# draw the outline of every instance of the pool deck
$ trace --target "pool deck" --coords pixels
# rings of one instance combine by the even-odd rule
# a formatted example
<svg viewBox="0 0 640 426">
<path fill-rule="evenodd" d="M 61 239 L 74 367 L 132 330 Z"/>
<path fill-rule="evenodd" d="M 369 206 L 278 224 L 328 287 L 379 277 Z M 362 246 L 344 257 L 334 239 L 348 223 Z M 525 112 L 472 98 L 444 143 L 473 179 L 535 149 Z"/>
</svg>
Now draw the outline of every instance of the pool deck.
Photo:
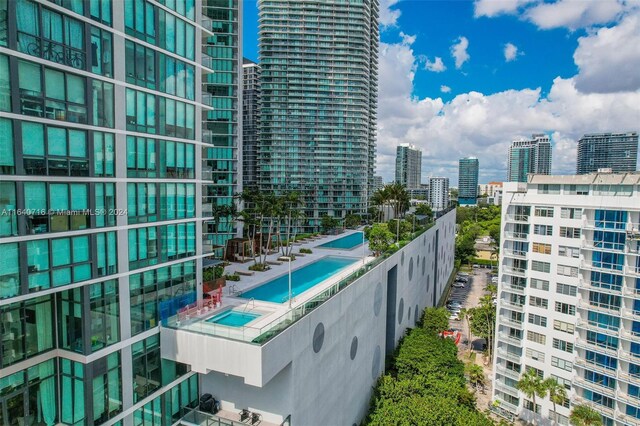
<svg viewBox="0 0 640 426">
<path fill-rule="evenodd" d="M 271 270 L 260 272 L 256 270 L 252 276 L 241 276 L 240 281 L 227 281 L 223 291 L 222 304 L 215 309 L 203 311 L 198 315 L 192 317 L 178 325 L 179 328 L 209 334 L 219 334 L 220 328 L 224 326 L 226 337 L 232 337 L 244 328 L 259 329 L 268 325 L 291 310 L 287 302 L 279 303 L 243 298 L 236 295 L 259 286 L 275 278 L 288 273 L 289 269 L 288 261 L 278 265 L 270 265 Z M 300 248 L 309 248 L 313 253 L 302 256 L 296 256 L 296 260 L 291 262 L 291 271 L 296 270 L 327 256 L 348 257 L 358 260 L 300 294 L 293 296 L 291 306 L 293 308 L 304 303 L 342 279 L 359 269 L 362 265 L 375 260 L 368 248 L 368 242 L 365 242 L 364 251 L 365 256 L 363 264 L 363 248 L 361 244 L 349 250 L 332 248 L 322 248 L 317 246 L 345 237 L 345 236 L 362 230 L 350 230 L 338 235 L 328 236 L 303 242 L 300 246 L 294 245 L 293 254 L 299 252 Z M 220 325 L 205 321 L 229 309 L 259 314 L 258 318 L 249 322 L 246 326 L 237 327 Z M 232 263 L 224 269 L 226 274 L 232 274 L 238 271 L 249 272 L 248 267 L 255 262 L 250 261 L 243 263 Z M 267 255 L 267 262 L 276 260 L 283 255 L 279 250 L 277 254 Z"/>
</svg>

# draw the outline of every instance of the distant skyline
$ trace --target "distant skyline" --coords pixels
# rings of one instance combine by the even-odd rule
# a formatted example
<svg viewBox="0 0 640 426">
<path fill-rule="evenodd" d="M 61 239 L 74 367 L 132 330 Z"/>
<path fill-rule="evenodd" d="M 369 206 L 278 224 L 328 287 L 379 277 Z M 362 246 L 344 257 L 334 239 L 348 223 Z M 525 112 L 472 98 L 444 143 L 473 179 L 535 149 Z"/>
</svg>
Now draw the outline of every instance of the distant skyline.
<svg viewBox="0 0 640 426">
<path fill-rule="evenodd" d="M 508 147 L 513 140 L 529 137 L 533 133 L 547 133 L 551 137 L 554 158 L 552 174 L 575 174 L 577 140 L 585 133 L 638 131 L 640 121 L 640 3 L 612 0 L 584 1 L 562 0 L 548 3 L 538 0 L 417 1 L 381 0 L 380 90 L 377 174 L 389 181 L 394 179 L 396 145 L 403 143 L 413 143 L 423 150 L 422 182 L 426 182 L 429 175 L 450 177 L 452 186 L 457 185 L 458 157 L 475 156 L 480 159 L 480 182 L 506 181 Z M 246 57 L 257 60 L 257 2 L 249 0 L 245 2 L 244 48 Z M 616 69 L 616 79 L 610 78 L 611 69 Z"/>
</svg>

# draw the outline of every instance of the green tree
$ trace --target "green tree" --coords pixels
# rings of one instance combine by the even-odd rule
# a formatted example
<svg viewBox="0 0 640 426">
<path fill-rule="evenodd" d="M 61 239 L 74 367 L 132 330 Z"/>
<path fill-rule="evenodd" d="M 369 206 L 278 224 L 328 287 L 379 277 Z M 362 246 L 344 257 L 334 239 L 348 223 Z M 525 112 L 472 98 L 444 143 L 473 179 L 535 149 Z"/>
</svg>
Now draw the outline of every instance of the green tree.
<svg viewBox="0 0 640 426">
<path fill-rule="evenodd" d="M 430 221 L 433 219 L 433 211 L 430 205 L 426 203 L 422 203 L 417 206 L 415 212 L 416 215 L 422 215 L 427 216 L 427 220 Z"/>
<path fill-rule="evenodd" d="M 378 256 L 383 252 L 389 249 L 391 245 L 395 240 L 394 235 L 388 228 L 387 224 L 383 223 L 377 223 L 372 226 L 368 233 L 369 244 L 369 248 Z"/>
<path fill-rule="evenodd" d="M 478 365 L 473 362 L 471 362 L 465 365 L 465 371 L 469 379 L 470 384 L 474 389 L 480 386 L 484 387 L 485 383 L 485 379 L 484 372 L 481 366 Z"/>
<path fill-rule="evenodd" d="M 362 220 L 361 216 L 354 214 L 349 213 L 345 217 L 345 226 L 348 228 L 354 228 L 360 225 L 362 221 Z"/>
<path fill-rule="evenodd" d="M 554 423 L 558 425 L 557 418 L 557 412 L 556 405 L 558 404 L 563 405 L 567 399 L 567 393 L 566 389 L 563 385 L 559 384 L 557 380 L 551 377 L 543 381 L 546 388 L 549 398 L 553 405 L 554 419 Z"/>
<path fill-rule="evenodd" d="M 475 239 L 468 235 L 463 234 L 459 234 L 456 238 L 455 247 L 455 257 L 463 263 L 468 262 L 470 258 L 475 257 L 476 255 L 475 243 Z"/>
<path fill-rule="evenodd" d="M 430 308 L 426 308 L 423 314 L 422 321 L 422 327 L 426 330 L 432 333 L 437 334 L 449 329 L 449 317 L 450 315 L 447 309 L 443 308 L 437 308 L 434 307 Z"/>
<path fill-rule="evenodd" d="M 603 426 L 602 415 L 589 406 L 583 404 L 574 406 L 571 412 L 569 419 L 571 424 L 575 426 Z"/>
<path fill-rule="evenodd" d="M 471 351 L 471 345 L 472 341 L 471 330 L 470 325 L 471 311 L 466 308 L 462 308 L 460 311 L 458 317 L 459 315 L 460 320 L 464 322 L 466 326 L 467 344 L 467 352 L 470 353 Z"/>
<path fill-rule="evenodd" d="M 321 227 L 324 233 L 326 233 L 333 230 L 339 226 L 339 221 L 338 219 L 328 215 L 323 215 L 321 219 Z"/>
<path fill-rule="evenodd" d="M 471 331 L 475 336 L 484 338 L 486 342 L 489 359 L 491 359 L 493 342 L 494 338 L 496 317 L 496 308 L 493 304 L 491 295 L 487 295 L 480 298 L 480 305 L 470 309 L 471 321 L 470 319 Z"/>
<path fill-rule="evenodd" d="M 536 397 L 544 398 L 546 396 L 547 390 L 544 382 L 536 372 L 534 369 L 527 369 L 525 373 L 522 374 L 517 384 L 517 389 L 524 393 L 527 397 L 532 399 L 534 410 L 536 406 Z M 535 425 L 536 414 L 534 411 L 533 424 Z"/>
</svg>

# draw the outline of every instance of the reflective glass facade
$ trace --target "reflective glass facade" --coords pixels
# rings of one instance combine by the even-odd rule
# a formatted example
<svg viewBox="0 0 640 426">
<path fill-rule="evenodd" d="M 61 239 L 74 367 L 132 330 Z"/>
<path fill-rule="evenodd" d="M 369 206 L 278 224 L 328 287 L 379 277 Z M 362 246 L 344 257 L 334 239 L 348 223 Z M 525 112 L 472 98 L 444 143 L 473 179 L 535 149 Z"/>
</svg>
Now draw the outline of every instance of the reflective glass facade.
<svg viewBox="0 0 640 426">
<path fill-rule="evenodd" d="M 0 425 L 28 425 L 171 424 L 198 404 L 198 377 L 185 365 L 161 359 L 159 323 L 198 298 L 198 282 L 202 282 L 203 222 L 208 225 L 218 205 L 230 205 L 237 180 L 237 137 L 238 71 L 238 1 L 170 0 L 90 0 L 0 1 L 0 94 Z M 236 231 L 229 220 L 222 235 L 208 238 L 220 245 Z M 203 215 L 203 192 L 216 195 L 204 198 L 208 214 Z M 210 136 L 217 128 L 220 138 Z"/>
</svg>

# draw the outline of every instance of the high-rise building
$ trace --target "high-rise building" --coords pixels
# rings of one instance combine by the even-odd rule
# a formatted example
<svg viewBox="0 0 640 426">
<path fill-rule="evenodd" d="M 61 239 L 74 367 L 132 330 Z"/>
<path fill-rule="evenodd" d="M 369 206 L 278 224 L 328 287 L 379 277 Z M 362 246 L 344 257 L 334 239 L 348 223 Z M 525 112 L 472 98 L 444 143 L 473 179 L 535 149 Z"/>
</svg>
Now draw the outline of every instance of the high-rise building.
<svg viewBox="0 0 640 426">
<path fill-rule="evenodd" d="M 364 0 L 360 2 L 347 2 L 332 0 L 320 2 L 275 0 L 259 2 L 259 40 L 262 100 L 259 155 L 260 169 L 260 186 L 263 191 L 297 191 L 302 195 L 308 227 L 316 229 L 324 215 L 340 218 L 350 212 L 364 215 L 373 181 L 375 163 L 379 28 L 379 0 Z"/>
<path fill-rule="evenodd" d="M 528 173 L 548 175 L 551 171 L 552 157 L 552 149 L 549 137 L 544 134 L 533 134 L 531 140 L 525 140 L 513 141 L 509 149 L 508 168 L 508 173 L 507 180 L 513 182 L 526 182 Z"/>
<path fill-rule="evenodd" d="M 200 297 L 204 258 L 212 247 L 202 238 L 206 204 L 212 208 L 232 198 L 236 168 L 237 129 L 231 117 L 237 115 L 238 32 L 238 2 L 188 1 L 19 1 L 0 2 L 0 267 L 0 425 L 67 424 L 91 425 L 172 424 L 199 404 L 198 377 L 187 365 L 161 358 L 159 323 Z"/>
<path fill-rule="evenodd" d="M 631 172 L 639 169 L 638 160 L 638 149 L 639 139 L 637 131 L 627 133 L 608 133 L 586 134 L 578 141 L 576 174 L 584 174 L 596 172 L 600 169 L 611 169 L 613 173 Z"/>
<path fill-rule="evenodd" d="M 496 333 L 494 357 L 494 398 L 501 408 L 519 416 L 529 422 L 535 417 L 546 422 L 557 414 L 558 424 L 567 424 L 571 408 L 578 404 L 587 404 L 603 415 L 603 424 L 617 425 L 638 424 L 640 417 L 640 401 L 636 398 L 640 374 L 640 345 L 638 341 L 640 297 L 640 173 L 616 174 L 598 174 L 578 176 L 530 175 L 527 183 L 505 183 L 503 203 Z M 565 404 L 554 404 L 546 397 L 536 399 L 536 404 L 515 386 L 526 370 L 534 370 L 542 379 L 552 378 L 567 389 L 568 398 Z"/>
<path fill-rule="evenodd" d="M 383 179 L 382 176 L 376 175 L 372 177 L 374 178 L 373 179 L 372 189 L 370 193 L 371 194 L 372 194 L 376 191 L 384 187 Z"/>
<path fill-rule="evenodd" d="M 407 188 L 419 188 L 421 181 L 422 150 L 411 144 L 402 144 L 397 146 L 396 155 L 395 181 Z"/>
<path fill-rule="evenodd" d="M 498 190 L 502 188 L 503 183 L 501 182 L 500 182 L 493 181 L 486 184 L 479 184 L 478 187 L 478 195 L 481 196 L 493 197 L 496 190 Z"/>
<path fill-rule="evenodd" d="M 478 190 L 479 162 L 477 158 L 473 157 L 468 157 L 459 159 L 458 199 L 459 205 L 473 205 L 477 204 Z"/>
<path fill-rule="evenodd" d="M 443 210 L 449 207 L 449 179 L 445 177 L 431 177 L 429 180 L 429 195 L 428 200 L 431 206 L 434 211 L 438 211 Z"/>
<path fill-rule="evenodd" d="M 261 96 L 260 85 L 260 66 L 254 62 L 245 58 L 243 65 L 243 134 L 242 157 L 243 167 L 242 172 L 243 188 L 246 189 L 250 188 L 257 189 L 258 163 L 257 158 L 258 150 L 260 115 L 260 100 Z"/>
</svg>

